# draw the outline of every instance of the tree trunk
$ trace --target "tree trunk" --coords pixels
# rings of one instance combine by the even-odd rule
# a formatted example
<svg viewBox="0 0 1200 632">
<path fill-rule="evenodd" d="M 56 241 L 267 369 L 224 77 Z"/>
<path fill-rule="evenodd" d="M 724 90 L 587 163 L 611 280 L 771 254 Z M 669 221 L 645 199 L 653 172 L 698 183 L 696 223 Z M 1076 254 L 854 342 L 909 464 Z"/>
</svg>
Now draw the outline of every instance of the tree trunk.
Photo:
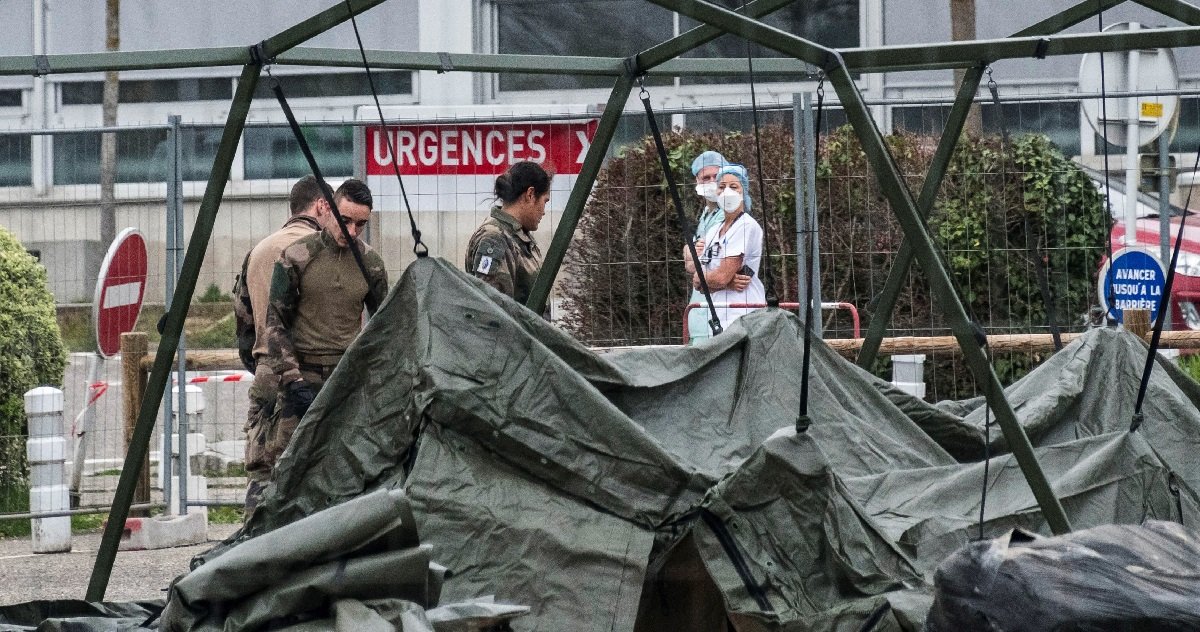
<svg viewBox="0 0 1200 632">
<path fill-rule="evenodd" d="M 952 41 L 968 41 L 976 39 L 976 7 L 975 0 L 950 0 L 951 32 Z M 981 136 L 983 131 L 981 109 L 978 103 L 971 105 L 964 128 L 966 133 L 976 136 Z M 965 73 L 965 69 L 954 69 L 954 80 L 955 86 L 961 86 Z"/>
<path fill-rule="evenodd" d="M 103 133 L 101 137 L 100 168 L 100 242 L 107 248 L 116 236 L 116 218 L 115 187 L 117 163 L 117 139 L 115 133 Z M 105 72 L 102 107 L 102 126 L 116 126 L 119 90 L 118 75 L 116 71 Z M 115 51 L 120 49 L 119 20 L 120 0 L 106 0 L 106 50 Z"/>
</svg>

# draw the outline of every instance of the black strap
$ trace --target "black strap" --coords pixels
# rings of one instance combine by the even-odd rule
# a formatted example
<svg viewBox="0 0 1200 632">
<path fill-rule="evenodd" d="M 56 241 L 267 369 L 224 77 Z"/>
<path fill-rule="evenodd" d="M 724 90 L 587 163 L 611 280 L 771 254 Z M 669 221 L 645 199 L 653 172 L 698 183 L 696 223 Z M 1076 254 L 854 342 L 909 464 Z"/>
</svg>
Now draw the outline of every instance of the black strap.
<svg viewBox="0 0 1200 632">
<path fill-rule="evenodd" d="M 1060 329 L 1057 322 L 1047 274 L 1042 255 L 1039 251 L 1038 241 L 1032 233 L 1032 227 L 1028 213 L 1024 213 L 1024 221 L 1027 249 L 1033 265 L 1045 311 L 1046 323 L 1052 336 L 1055 351 L 1063 349 Z M 1010 138 L 998 93 L 998 87 L 992 76 L 992 70 L 989 66 L 987 70 L 988 86 L 1000 125 L 1003 152 L 1001 157 L 1002 181 L 1007 179 L 1007 160 L 1011 147 Z"/>
<path fill-rule="evenodd" d="M 1155 322 L 1146 360 L 1141 378 L 1133 417 L 1130 428 L 1130 432 L 1136 431 L 1144 420 L 1142 408 L 1154 362 L 1158 350 L 1165 321 L 1170 317 L 1168 298 L 1171 294 L 1185 227 L 1189 214 L 1190 202 L 1193 189 L 1189 188 L 1188 195 L 1183 206 L 1184 212 L 1178 227 L 1171 259 L 1167 270 L 1164 290 L 1158 300 L 1157 311 L 1158 317 Z M 1126 195 L 1136 195 L 1136 183 L 1126 186 Z M 1193 173 L 1200 168 L 1200 146 L 1198 146 L 1196 163 L 1193 168 Z"/>
<path fill-rule="evenodd" d="M 321 175 L 320 169 L 300 127 L 286 99 L 280 83 L 272 77 L 272 89 L 282 109 L 300 148 L 317 182 L 318 186 L 336 221 L 368 288 L 365 303 L 369 314 L 373 315 L 379 305 L 371 291 L 373 287 L 372 279 L 367 270 L 356 240 L 350 233 L 333 197 L 332 191 Z"/>
<path fill-rule="evenodd" d="M 399 169 L 399 158 L 391 135 L 387 133 L 387 128 L 369 64 L 366 57 L 364 48 L 350 0 L 344 0 L 347 8 L 353 28 L 368 83 L 377 111 L 382 132 L 387 143 L 390 154 L 393 158 L 392 163 L 394 173 L 398 182 L 401 195 L 410 225 L 410 230 L 414 241 L 413 252 L 418 257 L 427 257 L 429 248 L 422 242 L 422 236 L 415 219 Z M 439 73 L 454 69 L 447 54 L 441 53 L 441 62 L 443 66 Z"/>
<path fill-rule="evenodd" d="M 683 209 L 683 203 L 676 185 L 666 150 L 653 112 L 648 93 L 644 87 L 644 78 L 639 76 L 638 81 L 640 88 L 639 97 L 643 103 L 665 177 L 668 189 L 676 209 L 678 219 L 695 269 L 710 313 L 709 325 L 713 335 L 720 335 L 722 328 L 694 242 L 685 236 L 694 234 L 694 230 Z"/>
<path fill-rule="evenodd" d="M 760 610 L 764 612 L 774 612 L 773 607 L 763 587 L 755 578 L 745 558 L 732 535 L 722 519 L 707 509 L 702 507 L 699 511 L 699 516 L 719 542 L 749 594 L 755 601 Z"/>
</svg>

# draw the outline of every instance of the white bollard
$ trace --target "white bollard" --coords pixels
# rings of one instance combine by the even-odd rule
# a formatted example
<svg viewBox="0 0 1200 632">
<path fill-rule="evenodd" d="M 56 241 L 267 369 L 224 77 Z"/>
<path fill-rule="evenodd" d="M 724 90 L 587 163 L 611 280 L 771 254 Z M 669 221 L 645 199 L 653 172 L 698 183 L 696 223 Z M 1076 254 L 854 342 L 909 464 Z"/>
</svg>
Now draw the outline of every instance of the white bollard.
<svg viewBox="0 0 1200 632">
<path fill-rule="evenodd" d="M 66 444 L 63 419 L 64 400 L 62 391 L 56 388 L 44 386 L 29 390 L 24 396 L 29 432 L 27 453 L 30 469 L 30 512 L 35 513 L 67 511 L 70 504 L 65 472 Z M 32 544 L 34 553 L 70 552 L 72 544 L 70 515 L 56 517 L 31 519 Z"/>
<path fill-rule="evenodd" d="M 203 414 L 206 408 L 205 396 L 202 388 L 193 384 L 187 384 L 184 389 L 186 417 L 188 431 L 183 439 L 178 433 L 172 434 L 172 473 L 171 490 L 172 506 L 167 508 L 167 515 L 178 515 L 178 503 L 180 489 L 181 453 L 189 456 L 207 451 L 207 443 L 205 435 L 201 431 Z M 192 501 L 208 500 L 206 477 L 194 475 L 188 462 L 187 491 L 187 500 Z M 172 408 L 178 421 L 178 406 L 180 402 L 180 389 L 177 384 L 173 389 Z M 207 516 L 207 506 L 192 506 L 187 509 L 187 514 L 203 514 L 206 524 Z M 176 429 L 183 425 L 176 421 Z M 181 445 L 181 440 L 187 442 Z"/>
<path fill-rule="evenodd" d="M 892 385 L 918 398 L 924 398 L 926 391 L 926 386 L 923 377 L 925 354 L 891 355 L 893 371 Z"/>
</svg>

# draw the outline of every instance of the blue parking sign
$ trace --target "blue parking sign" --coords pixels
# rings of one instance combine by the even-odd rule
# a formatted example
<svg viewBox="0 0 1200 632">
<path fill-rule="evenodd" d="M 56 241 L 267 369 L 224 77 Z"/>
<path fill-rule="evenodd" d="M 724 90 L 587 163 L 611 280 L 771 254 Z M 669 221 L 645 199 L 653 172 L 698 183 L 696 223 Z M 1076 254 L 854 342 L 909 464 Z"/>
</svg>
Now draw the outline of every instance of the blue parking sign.
<svg viewBox="0 0 1200 632">
<path fill-rule="evenodd" d="M 1157 317 L 1159 304 L 1162 298 L 1166 280 L 1163 267 L 1158 258 L 1148 250 L 1137 247 L 1126 247 L 1114 253 L 1111 260 L 1105 263 L 1100 272 L 1098 289 L 1102 307 L 1118 322 L 1123 323 L 1123 312 L 1127 309 L 1150 310 L 1152 323 Z"/>
</svg>

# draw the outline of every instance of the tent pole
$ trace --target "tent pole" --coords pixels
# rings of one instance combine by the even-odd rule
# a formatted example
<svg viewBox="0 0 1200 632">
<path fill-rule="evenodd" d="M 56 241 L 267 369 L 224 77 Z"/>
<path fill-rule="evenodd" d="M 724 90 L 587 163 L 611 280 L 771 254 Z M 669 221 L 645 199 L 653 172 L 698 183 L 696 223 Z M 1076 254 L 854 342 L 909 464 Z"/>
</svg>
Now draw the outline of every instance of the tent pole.
<svg viewBox="0 0 1200 632">
<path fill-rule="evenodd" d="M 86 601 L 96 602 L 103 600 L 131 502 L 136 480 L 147 452 L 158 408 L 165 390 L 175 350 L 177 346 L 218 210 L 261 69 L 260 65 L 250 64 L 243 67 L 205 192 L 164 326 L 154 364 L 145 389 L 137 422 L 129 444 L 113 502 L 98 551 L 86 595 Z"/>
</svg>

